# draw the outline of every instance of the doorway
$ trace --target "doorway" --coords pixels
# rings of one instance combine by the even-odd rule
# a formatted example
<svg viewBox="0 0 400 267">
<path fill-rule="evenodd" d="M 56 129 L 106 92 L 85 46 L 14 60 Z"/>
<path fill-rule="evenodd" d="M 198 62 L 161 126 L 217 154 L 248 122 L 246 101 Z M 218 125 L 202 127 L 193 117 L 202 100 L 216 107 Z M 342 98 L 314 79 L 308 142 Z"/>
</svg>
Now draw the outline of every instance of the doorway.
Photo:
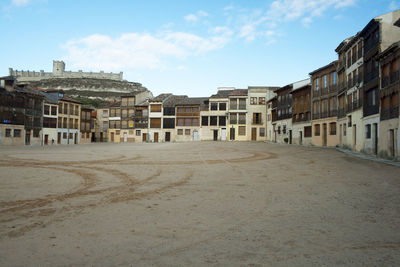
<svg viewBox="0 0 400 267">
<path fill-rule="evenodd" d="M 218 130 L 213 130 L 213 140 L 216 141 L 218 140 Z"/>
<path fill-rule="evenodd" d="M 322 131 L 323 137 L 323 146 L 327 146 L 327 125 L 325 122 L 323 125 L 323 133 Z"/>
<path fill-rule="evenodd" d="M 289 130 L 289 144 L 292 144 L 292 130 Z"/>
<path fill-rule="evenodd" d="M 57 144 L 61 144 L 61 132 L 58 132 L 57 137 Z"/>
<path fill-rule="evenodd" d="M 395 144 L 394 129 L 390 129 L 392 130 L 389 130 L 389 144 L 390 156 L 394 158 L 395 158 Z"/>
<path fill-rule="evenodd" d="M 222 141 L 226 141 L 226 128 L 222 128 L 221 131 L 221 139 Z"/>
<path fill-rule="evenodd" d="M 357 139 L 356 136 L 357 132 L 356 129 L 356 125 L 351 126 L 353 127 L 353 134 L 352 132 L 353 138 L 353 147 L 355 148 L 357 143 Z"/>
<path fill-rule="evenodd" d="M 146 142 L 147 140 L 147 133 L 143 133 L 142 138 L 142 142 Z"/>
<path fill-rule="evenodd" d="M 156 132 L 154 134 L 154 142 L 158 142 L 159 134 L 160 133 Z"/>
<path fill-rule="evenodd" d="M 112 142 L 114 142 L 114 132 L 111 132 L 111 137 L 110 135 L 111 141 Z"/>
<path fill-rule="evenodd" d="M 75 135 L 74 144 L 78 144 L 78 133 L 75 133 Z"/>
<path fill-rule="evenodd" d="M 235 140 L 235 128 L 231 127 L 233 128 L 230 128 L 230 140 Z"/>
<path fill-rule="evenodd" d="M 299 131 L 299 145 L 302 145 L 302 140 L 303 142 L 302 138 L 303 140 L 303 135 L 302 131 Z"/>
<path fill-rule="evenodd" d="M 25 144 L 28 145 L 30 145 L 30 130 L 26 130 L 25 140 Z"/>
<path fill-rule="evenodd" d="M 373 124 L 374 136 L 374 154 L 376 155 L 378 152 L 378 127 L 377 123 L 375 123 Z"/>
<path fill-rule="evenodd" d="M 252 141 L 256 141 L 257 139 L 257 128 L 252 128 L 251 133 L 251 139 Z"/>
<path fill-rule="evenodd" d="M 193 132 L 193 137 L 194 141 L 198 141 L 198 132 L 199 131 L 195 130 Z"/>
<path fill-rule="evenodd" d="M 127 134 L 128 133 L 124 132 L 123 136 L 124 140 L 123 138 L 125 144 L 127 141 Z"/>
<path fill-rule="evenodd" d="M 48 135 L 47 133 L 44 137 L 44 144 L 47 145 L 48 145 Z"/>
<path fill-rule="evenodd" d="M 165 135 L 165 140 L 166 142 L 170 142 L 170 132 L 166 132 Z"/>
</svg>

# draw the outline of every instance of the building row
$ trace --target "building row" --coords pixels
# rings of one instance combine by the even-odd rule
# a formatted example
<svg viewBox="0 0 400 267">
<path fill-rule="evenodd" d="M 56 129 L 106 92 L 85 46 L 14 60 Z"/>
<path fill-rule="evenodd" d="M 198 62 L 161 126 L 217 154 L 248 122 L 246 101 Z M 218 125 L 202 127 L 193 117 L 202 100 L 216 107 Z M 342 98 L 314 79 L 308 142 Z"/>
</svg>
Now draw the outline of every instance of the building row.
<svg viewBox="0 0 400 267">
<path fill-rule="evenodd" d="M 114 143 L 135 142 L 171 142 L 213 140 L 218 141 L 269 141 L 282 143 L 331 147 L 338 146 L 356 151 L 379 155 L 383 157 L 398 158 L 400 145 L 399 120 L 400 20 L 400 9 L 374 18 L 356 34 L 342 41 L 335 50 L 338 56 L 336 60 L 309 73 L 309 78 L 280 87 L 267 86 L 251 87 L 240 89 L 229 87 L 218 88 L 217 93 L 208 97 L 191 97 L 166 93 L 153 97 L 150 92 L 138 92 L 122 95 L 118 101 L 96 109 L 86 106 L 75 100 L 65 96 L 63 90 L 43 90 L 27 85 L 15 86 L 15 77 L 2 77 L 0 92 L 0 144 L 6 145 L 19 144 L 72 144 L 94 142 L 110 142 Z"/>
<path fill-rule="evenodd" d="M 271 141 L 332 147 L 338 146 L 360 152 L 372 154 L 388 158 L 399 158 L 400 141 L 399 124 L 399 95 L 400 47 L 400 11 L 398 10 L 374 18 L 362 29 L 355 35 L 343 40 L 336 48 L 338 59 L 322 67 L 310 72 L 310 84 L 306 86 L 297 86 L 293 84 L 281 88 L 276 91 L 276 96 L 268 102 L 268 113 L 272 116 L 271 129 L 267 139 Z"/>
</svg>

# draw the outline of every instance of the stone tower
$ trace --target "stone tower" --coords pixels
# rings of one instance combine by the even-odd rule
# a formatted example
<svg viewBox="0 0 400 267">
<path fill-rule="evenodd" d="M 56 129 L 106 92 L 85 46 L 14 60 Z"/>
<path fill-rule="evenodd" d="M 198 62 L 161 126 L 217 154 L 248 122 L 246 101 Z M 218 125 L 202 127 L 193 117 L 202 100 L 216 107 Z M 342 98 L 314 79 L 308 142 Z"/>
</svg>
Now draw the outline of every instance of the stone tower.
<svg viewBox="0 0 400 267">
<path fill-rule="evenodd" d="M 53 75 L 56 76 L 63 76 L 63 74 L 65 70 L 65 63 L 62 61 L 53 61 Z"/>
</svg>

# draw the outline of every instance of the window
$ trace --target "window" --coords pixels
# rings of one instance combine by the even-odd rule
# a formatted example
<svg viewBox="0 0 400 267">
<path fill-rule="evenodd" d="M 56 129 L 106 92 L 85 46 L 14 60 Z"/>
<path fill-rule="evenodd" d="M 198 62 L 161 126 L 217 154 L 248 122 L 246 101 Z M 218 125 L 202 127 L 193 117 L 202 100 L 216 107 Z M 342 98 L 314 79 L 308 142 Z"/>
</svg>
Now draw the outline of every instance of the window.
<svg viewBox="0 0 400 267">
<path fill-rule="evenodd" d="M 175 118 L 163 118 L 163 128 L 166 129 L 171 129 L 175 128 Z"/>
<path fill-rule="evenodd" d="M 161 128 L 161 118 L 150 118 L 150 128 Z"/>
<path fill-rule="evenodd" d="M 183 129 L 178 129 L 177 131 L 177 135 L 183 135 Z"/>
<path fill-rule="evenodd" d="M 63 108 L 62 110 L 63 104 L 61 103 L 59 103 L 59 113 L 63 113 Z"/>
<path fill-rule="evenodd" d="M 367 124 L 366 127 L 365 134 L 366 132 L 366 138 L 369 139 L 371 138 L 371 124 Z"/>
<path fill-rule="evenodd" d="M 244 136 L 245 134 L 246 136 L 246 126 L 239 126 L 238 129 L 238 135 Z"/>
<path fill-rule="evenodd" d="M 11 129 L 6 129 L 5 134 L 6 137 L 11 137 Z"/>
<path fill-rule="evenodd" d="M 21 137 L 21 130 L 19 129 L 14 129 L 14 137 Z"/>
<path fill-rule="evenodd" d="M 136 130 L 136 136 L 141 136 L 141 130 Z"/>
<path fill-rule="evenodd" d="M 346 127 L 347 129 L 346 124 L 343 124 L 344 128 L 343 126 L 343 136 L 346 136 Z"/>
<path fill-rule="evenodd" d="M 73 133 L 69 133 L 69 139 L 73 139 Z"/>
<path fill-rule="evenodd" d="M 350 114 L 348 117 L 348 127 L 351 127 L 352 125 L 352 117 Z"/>
<path fill-rule="evenodd" d="M 103 117 L 108 117 L 108 113 L 109 115 L 108 111 L 109 110 L 103 110 Z"/>
<path fill-rule="evenodd" d="M 120 135 L 120 130 L 116 130 L 116 135 Z"/>
<path fill-rule="evenodd" d="M 323 78 L 324 88 L 327 88 L 327 75 L 324 75 Z"/>
<path fill-rule="evenodd" d="M 210 116 L 210 126 L 217 126 L 218 124 L 218 117 L 216 116 Z"/>
<path fill-rule="evenodd" d="M 313 127 L 309 126 L 305 126 L 304 129 L 304 136 L 305 138 L 310 137 L 311 137 L 311 128 Z"/>
<path fill-rule="evenodd" d="M 261 105 L 265 105 L 265 97 L 259 97 L 259 104 Z"/>
<path fill-rule="evenodd" d="M 257 97 L 251 97 L 250 100 L 250 104 L 252 105 L 256 105 L 257 103 Z"/>
<path fill-rule="evenodd" d="M 337 81 L 337 75 L 336 71 L 334 72 L 333 73 L 333 85 L 336 85 Z"/>
<path fill-rule="evenodd" d="M 278 131 L 277 129 L 279 136 L 281 133 L 281 126 L 278 126 Z"/>
<path fill-rule="evenodd" d="M 185 129 L 185 135 L 190 135 L 191 130 L 189 129 Z"/>
<path fill-rule="evenodd" d="M 68 114 L 68 104 L 66 103 L 64 103 L 64 114 Z"/>
<path fill-rule="evenodd" d="M 329 124 L 330 128 L 330 135 L 336 135 L 336 122 L 333 122 Z"/>
<path fill-rule="evenodd" d="M 79 124 L 78 119 L 75 119 L 75 126 L 74 124 L 75 127 L 73 128 L 78 129 Z"/>
<path fill-rule="evenodd" d="M 109 121 L 103 121 L 103 129 L 108 129 L 108 124 L 109 126 L 108 122 Z"/>
<path fill-rule="evenodd" d="M 219 126 L 226 126 L 226 117 L 224 116 L 219 116 Z"/>
<path fill-rule="evenodd" d="M 260 129 L 259 133 L 260 137 L 264 137 L 265 135 L 265 128 L 260 128 Z"/>
<path fill-rule="evenodd" d="M 219 110 L 226 110 L 226 103 L 219 103 Z"/>
<path fill-rule="evenodd" d="M 150 105 L 150 111 L 153 112 L 161 112 L 162 107 L 161 106 L 160 104 L 156 105 Z"/>
<path fill-rule="evenodd" d="M 230 116 L 230 124 L 237 124 L 237 113 L 231 113 Z"/>
<path fill-rule="evenodd" d="M 283 125 L 282 129 L 282 133 L 285 134 L 286 134 L 286 125 Z"/>
<path fill-rule="evenodd" d="M 239 101 L 239 109 L 241 110 L 245 110 L 246 108 L 246 99 L 244 98 L 240 98 Z"/>
<path fill-rule="evenodd" d="M 316 78 L 315 81 L 315 90 L 318 91 L 319 89 L 319 78 Z"/>
<path fill-rule="evenodd" d="M 202 116 L 202 124 L 200 125 L 204 126 L 208 126 L 208 116 Z"/>
<path fill-rule="evenodd" d="M 44 105 L 44 114 L 46 115 L 50 115 L 50 106 L 48 105 Z"/>
<path fill-rule="evenodd" d="M 239 113 L 239 124 L 246 124 L 246 113 Z"/>
<path fill-rule="evenodd" d="M 164 107 L 163 111 L 163 115 L 168 115 L 170 116 L 173 115 L 171 116 L 175 115 L 175 108 L 173 107 Z"/>
<path fill-rule="evenodd" d="M 56 114 L 57 116 L 57 106 L 51 106 L 51 115 L 55 116 Z"/>
<path fill-rule="evenodd" d="M 261 113 L 253 113 L 253 124 L 262 124 L 261 119 Z"/>
<path fill-rule="evenodd" d="M 218 110 L 218 103 L 213 102 L 212 104 L 211 102 L 211 109 L 209 110 Z"/>
<path fill-rule="evenodd" d="M 39 137 L 40 129 L 33 129 L 33 136 L 34 138 L 38 138 Z"/>
<path fill-rule="evenodd" d="M 65 131 L 63 134 L 63 139 L 67 139 L 67 133 Z"/>
<path fill-rule="evenodd" d="M 320 124 L 316 124 L 315 126 L 314 124 L 314 136 L 320 136 Z"/>
</svg>

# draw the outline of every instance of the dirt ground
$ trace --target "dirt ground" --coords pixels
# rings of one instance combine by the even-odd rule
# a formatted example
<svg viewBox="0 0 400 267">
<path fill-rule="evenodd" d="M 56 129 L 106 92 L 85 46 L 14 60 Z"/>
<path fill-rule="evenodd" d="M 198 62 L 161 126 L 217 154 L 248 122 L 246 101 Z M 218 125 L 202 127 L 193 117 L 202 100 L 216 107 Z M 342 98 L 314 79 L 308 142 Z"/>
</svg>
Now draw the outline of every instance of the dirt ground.
<svg viewBox="0 0 400 267">
<path fill-rule="evenodd" d="M 362 265 L 387 266 L 400 264 L 400 168 L 351 157 L 331 149 L 327 149 L 245 142 L 194 142 L 188 143 L 136 144 L 96 144 L 72 146 L 36 147 L 6 147 L 0 149 L 0 266 L 55 266 L 59 265 L 86 266 L 147 266 L 151 265 L 174 266 L 291 266 L 330 265 L 358 266 Z"/>
</svg>

